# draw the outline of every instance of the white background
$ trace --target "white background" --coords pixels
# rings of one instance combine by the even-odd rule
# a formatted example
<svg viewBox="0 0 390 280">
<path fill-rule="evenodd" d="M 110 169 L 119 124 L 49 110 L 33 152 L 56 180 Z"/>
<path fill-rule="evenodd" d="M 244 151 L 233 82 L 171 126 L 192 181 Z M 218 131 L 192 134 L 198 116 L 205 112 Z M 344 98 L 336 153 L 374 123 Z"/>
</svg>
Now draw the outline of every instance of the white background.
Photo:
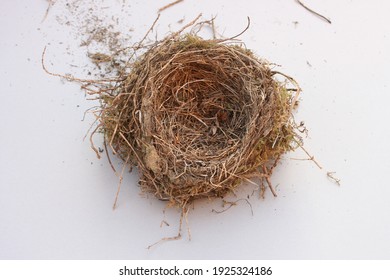
<svg viewBox="0 0 390 280">
<path fill-rule="evenodd" d="M 325 168 L 320 171 L 312 162 L 291 160 L 306 156 L 300 151 L 286 156 L 272 178 L 278 194 L 276 199 L 268 192 L 264 200 L 254 195 L 250 199 L 253 210 L 243 201 L 222 214 L 212 213 L 212 209 L 221 210 L 221 201 L 197 201 L 188 216 L 192 238 L 190 242 L 185 231 L 181 240 L 165 243 L 148 250 L 147 246 L 164 237 L 177 234 L 180 212 L 170 208 L 163 217 L 164 204 L 150 196 L 140 195 L 137 171 L 125 174 L 117 210 L 112 211 L 118 180 L 105 158 L 98 160 L 84 136 L 93 120 L 91 115 L 81 122 L 85 110 L 97 104 L 87 100 L 78 85 L 64 82 L 44 73 L 41 66 L 41 56 L 44 46 L 48 46 L 48 68 L 59 73 L 78 72 L 68 64 L 85 65 L 87 61 L 85 50 L 77 47 L 80 42 L 72 29 L 58 23 L 56 16 L 62 13 L 63 1 L 59 1 L 51 9 L 46 20 L 42 22 L 47 6 L 47 1 L 2 0 L 0 4 L 0 238 L 0 259 L 390 259 L 390 188 L 387 176 L 390 170 L 389 145 L 390 30 L 389 5 L 387 1 L 304 1 L 307 5 L 330 18 L 333 24 L 328 24 L 305 10 L 293 0 L 267 1 L 204 1 L 186 0 L 162 13 L 158 29 L 160 36 L 181 27 L 176 22 L 184 17 L 188 22 L 201 12 L 206 20 L 215 14 L 217 29 L 226 36 L 234 36 L 246 26 L 246 16 L 251 17 L 251 27 L 240 39 L 260 56 L 281 65 L 278 69 L 294 77 L 304 90 L 296 117 L 298 121 L 304 120 L 310 132 L 304 145 Z M 134 30 L 133 43 L 143 36 L 155 18 L 157 9 L 171 1 L 125 1 L 129 13 L 120 24 Z M 338 187 L 326 177 L 326 171 L 336 171 L 342 185 Z M 122 1 L 93 1 L 104 6 L 122 5 Z M 243 187 L 238 193 L 238 199 L 251 193 L 250 187 Z M 164 218 L 171 225 L 159 227 Z M 101 136 L 97 136 L 96 143 L 101 145 Z M 115 166 L 121 163 L 113 158 Z M 64 50 L 70 48 L 71 56 Z"/>
</svg>

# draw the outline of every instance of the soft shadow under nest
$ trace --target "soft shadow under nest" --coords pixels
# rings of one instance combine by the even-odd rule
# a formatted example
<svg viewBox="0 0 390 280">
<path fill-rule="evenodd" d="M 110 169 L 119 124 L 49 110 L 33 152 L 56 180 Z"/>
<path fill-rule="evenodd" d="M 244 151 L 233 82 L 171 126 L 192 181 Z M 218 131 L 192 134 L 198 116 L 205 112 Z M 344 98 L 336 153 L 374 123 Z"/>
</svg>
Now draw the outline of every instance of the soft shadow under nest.
<svg viewBox="0 0 390 280">
<path fill-rule="evenodd" d="M 251 178 L 259 178 L 262 191 L 268 184 L 273 192 L 269 178 L 281 155 L 295 148 L 297 143 L 296 129 L 291 112 L 297 100 L 299 88 L 293 79 L 282 74 L 288 81 L 294 85 L 294 89 L 288 89 L 286 83 L 277 81 L 274 76 L 281 73 L 272 70 L 267 62 L 258 58 L 251 52 L 236 44 L 214 40 L 204 40 L 196 36 L 187 34 L 170 37 L 155 44 L 130 66 L 126 76 L 108 90 L 100 92 L 102 103 L 102 110 L 99 116 L 100 127 L 105 136 L 105 141 L 126 163 L 139 168 L 140 174 L 140 184 L 143 190 L 153 194 L 158 198 L 183 207 L 195 199 L 203 197 L 220 197 L 233 190 L 243 181 L 251 181 Z"/>
</svg>

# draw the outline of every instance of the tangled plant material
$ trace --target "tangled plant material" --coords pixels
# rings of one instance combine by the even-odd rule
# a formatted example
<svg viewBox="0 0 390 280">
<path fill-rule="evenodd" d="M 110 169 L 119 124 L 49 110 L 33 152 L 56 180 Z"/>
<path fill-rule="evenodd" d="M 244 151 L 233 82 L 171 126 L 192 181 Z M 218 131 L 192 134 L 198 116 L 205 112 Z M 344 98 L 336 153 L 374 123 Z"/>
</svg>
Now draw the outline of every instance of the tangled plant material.
<svg viewBox="0 0 390 280">
<path fill-rule="evenodd" d="M 205 40 L 192 34 L 174 34 L 148 48 L 146 52 L 128 67 L 129 71 L 122 72 L 121 78 L 97 92 L 102 102 L 102 108 L 98 117 L 100 130 L 104 133 L 106 144 L 129 165 L 138 167 L 140 172 L 140 185 L 143 191 L 152 193 L 158 198 L 184 208 L 195 199 L 206 197 L 221 197 L 234 190 L 244 181 L 252 182 L 251 178 L 259 178 L 263 193 L 267 184 L 275 195 L 269 177 L 283 154 L 295 148 L 299 142 L 295 132 L 296 126 L 292 117 L 292 110 L 296 103 L 299 92 L 299 87 L 292 78 L 272 70 L 269 63 L 256 57 L 252 52 L 236 44 L 221 40 Z M 274 75 L 283 75 L 289 82 L 279 82 Z M 288 84 L 293 84 L 294 88 L 287 88 Z"/>
<path fill-rule="evenodd" d="M 259 179 L 262 196 L 267 185 L 276 197 L 270 177 L 283 154 L 300 147 L 305 151 L 299 133 L 301 127 L 294 122 L 292 112 L 297 104 L 300 88 L 293 78 L 272 69 L 271 64 L 261 59 L 235 41 L 224 39 L 204 40 L 193 33 L 181 34 L 184 29 L 195 24 L 199 17 L 181 30 L 149 46 L 142 44 L 148 33 L 141 42 L 133 46 L 134 55 L 141 49 L 146 49 L 142 55 L 135 59 L 131 56 L 126 64 L 118 62 L 120 50 L 112 56 L 105 56 L 104 63 L 110 63 L 110 71 L 117 70 L 117 75 L 112 79 L 82 80 L 49 72 L 44 65 L 44 51 L 41 64 L 47 73 L 81 83 L 88 94 L 97 97 L 101 102 L 101 107 L 96 113 L 98 125 L 90 136 L 92 147 L 100 158 L 92 139 L 96 132 L 103 132 L 106 149 L 110 147 L 113 153 L 121 157 L 127 167 L 137 166 L 140 173 L 140 185 L 142 190 L 183 209 L 182 214 L 187 212 L 187 205 L 199 198 L 223 197 L 226 193 L 233 192 L 243 182 L 256 183 L 251 179 Z M 275 76 L 282 76 L 285 82 L 279 81 Z"/>
</svg>

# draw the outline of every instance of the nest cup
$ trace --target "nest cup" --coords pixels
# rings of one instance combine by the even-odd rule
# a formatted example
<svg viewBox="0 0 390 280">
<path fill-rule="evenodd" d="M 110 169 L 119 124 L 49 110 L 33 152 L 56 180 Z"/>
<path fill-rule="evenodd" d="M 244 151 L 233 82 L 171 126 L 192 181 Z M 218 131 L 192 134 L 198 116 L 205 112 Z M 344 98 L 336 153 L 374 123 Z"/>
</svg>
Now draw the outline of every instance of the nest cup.
<svg viewBox="0 0 390 280">
<path fill-rule="evenodd" d="M 259 184 L 264 192 L 266 183 L 271 188 L 269 178 L 281 155 L 293 149 L 295 136 L 291 111 L 296 99 L 296 90 L 286 88 L 286 82 L 279 82 L 274 76 L 279 73 L 272 70 L 269 63 L 258 58 L 250 51 L 236 44 L 215 40 L 204 40 L 196 36 L 187 34 L 168 38 L 157 43 L 132 63 L 126 76 L 114 89 L 111 93 L 103 96 L 103 108 L 100 120 L 107 143 L 127 164 L 138 167 L 140 174 L 140 185 L 144 191 L 152 193 L 158 198 L 183 207 L 194 200 L 203 197 L 221 197 L 236 188 L 243 181 L 255 182 L 251 178 L 259 178 Z"/>
</svg>

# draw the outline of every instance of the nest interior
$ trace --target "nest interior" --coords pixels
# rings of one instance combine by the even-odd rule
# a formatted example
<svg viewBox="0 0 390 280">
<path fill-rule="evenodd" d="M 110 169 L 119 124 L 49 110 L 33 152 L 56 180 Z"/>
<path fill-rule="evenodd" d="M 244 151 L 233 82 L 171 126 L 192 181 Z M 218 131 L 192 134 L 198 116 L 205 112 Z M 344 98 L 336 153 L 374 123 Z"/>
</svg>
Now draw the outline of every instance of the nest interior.
<svg viewBox="0 0 390 280">
<path fill-rule="evenodd" d="M 272 71 L 269 63 L 258 58 L 250 51 L 238 45 L 214 40 L 204 40 L 194 35 L 187 34 L 168 38 L 155 44 L 131 64 L 126 77 L 116 84 L 112 90 L 102 95 L 102 111 L 99 118 L 106 142 L 127 164 L 138 167 L 140 172 L 140 185 L 144 191 L 150 192 L 160 199 L 182 206 L 200 197 L 220 197 L 235 189 L 242 182 L 258 177 L 263 191 L 281 155 L 294 148 L 295 133 L 291 111 L 295 102 L 296 92 L 275 78 L 276 72 Z"/>
</svg>

